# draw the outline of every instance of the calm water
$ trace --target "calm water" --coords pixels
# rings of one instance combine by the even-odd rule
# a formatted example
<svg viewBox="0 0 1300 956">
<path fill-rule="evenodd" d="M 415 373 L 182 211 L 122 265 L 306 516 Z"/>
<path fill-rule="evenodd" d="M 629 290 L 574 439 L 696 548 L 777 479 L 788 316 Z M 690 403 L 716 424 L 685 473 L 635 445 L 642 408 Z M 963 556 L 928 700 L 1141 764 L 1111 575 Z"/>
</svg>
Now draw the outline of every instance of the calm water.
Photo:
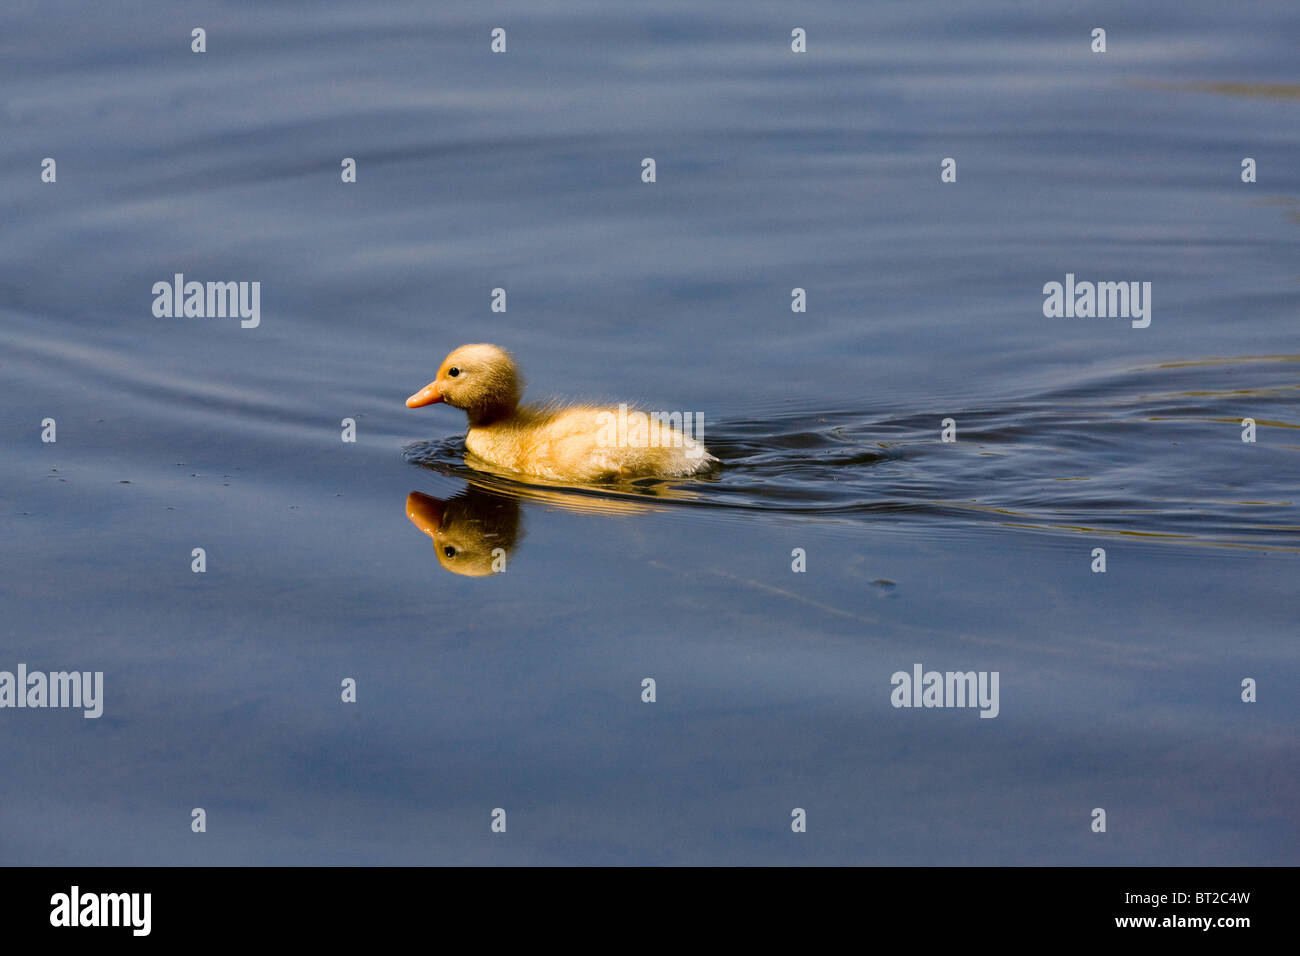
<svg viewBox="0 0 1300 956">
<path fill-rule="evenodd" d="M 103 670 L 104 717 L 63 710 L 0 710 L 0 862 L 13 864 L 486 863 L 1294 864 L 1300 861 L 1297 436 L 1300 425 L 1300 83 L 1294 59 L 1300 14 L 1288 0 L 1250 4 L 655 3 L 652 8 L 562 3 L 115 4 L 112 17 L 77 4 L 10 2 L 0 12 L 0 334 L 3 461 L 0 670 Z M 465 466 L 460 413 L 402 405 L 457 344 L 493 340 L 515 350 L 535 393 L 704 412 L 706 442 L 725 465 L 706 481 L 575 490 L 515 483 Z M 1000 672 L 1000 712 L 892 708 L 890 675 L 913 666 Z M 151 287 L 179 272 L 191 279 L 261 282 L 261 321 L 154 318 Z M 1152 282 L 1152 321 L 1044 318 L 1042 289 L 1065 278 Z M 503 547 L 508 573 L 477 578 L 448 563 L 406 513 L 434 513 L 470 562 Z M 508 53 L 488 53 L 492 27 L 508 29 Z M 957 158 L 958 183 L 939 183 L 941 158 Z M 1091 27 L 1108 30 L 1108 53 L 1089 52 Z M 792 27 L 808 30 L 808 54 L 789 52 Z M 189 52 L 192 27 L 208 29 L 208 53 Z M 340 183 L 341 158 L 357 158 L 358 182 Z M 1106 808 L 1109 833 L 1089 832 L 1092 808 Z M 807 809 L 808 833 L 790 832 L 791 808 Z M 494 807 L 508 810 L 507 834 L 488 831 Z M 1257 704 L 1240 702 L 1242 678 L 1259 681 Z M 1258 183 L 1240 182 L 1242 157 L 1258 161 Z M 190 832 L 191 808 L 207 810 L 207 834 Z M 790 312 L 793 287 L 807 289 L 808 313 Z M 508 289 L 508 312 L 489 311 L 494 287 Z M 342 678 L 357 680 L 358 703 L 340 702 Z M 57 159 L 57 183 L 39 181 L 45 156 Z M 657 159 L 657 183 L 639 181 L 645 156 Z M 57 443 L 41 442 L 42 419 L 57 420 Z M 657 702 L 641 702 L 642 678 L 657 680 Z M 340 441 L 341 419 L 357 421 L 357 442 Z"/>
</svg>

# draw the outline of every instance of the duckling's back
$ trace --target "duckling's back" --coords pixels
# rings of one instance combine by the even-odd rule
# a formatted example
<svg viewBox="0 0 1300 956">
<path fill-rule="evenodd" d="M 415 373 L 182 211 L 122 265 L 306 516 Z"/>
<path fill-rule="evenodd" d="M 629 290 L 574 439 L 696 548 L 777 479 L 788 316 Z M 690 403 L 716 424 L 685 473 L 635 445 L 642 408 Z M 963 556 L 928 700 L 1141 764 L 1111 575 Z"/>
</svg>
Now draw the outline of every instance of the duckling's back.
<svg viewBox="0 0 1300 956">
<path fill-rule="evenodd" d="M 584 406 L 568 407 L 524 406 L 509 418 L 470 429 L 466 439 L 467 449 L 486 462 L 509 470 L 560 481 L 593 482 L 644 477 L 686 477 L 708 471 L 717 461 L 698 440 L 669 425 L 659 424 L 644 413 Z M 638 427 L 650 421 L 650 427 L 626 428 L 628 415 Z"/>
</svg>

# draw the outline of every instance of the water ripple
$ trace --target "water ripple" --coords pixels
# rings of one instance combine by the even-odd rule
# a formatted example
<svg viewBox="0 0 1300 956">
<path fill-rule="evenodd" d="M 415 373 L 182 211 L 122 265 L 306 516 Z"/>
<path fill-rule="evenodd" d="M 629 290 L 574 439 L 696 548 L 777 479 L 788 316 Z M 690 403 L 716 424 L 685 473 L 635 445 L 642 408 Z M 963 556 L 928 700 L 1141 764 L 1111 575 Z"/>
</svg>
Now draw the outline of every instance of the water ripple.
<svg viewBox="0 0 1300 956">
<path fill-rule="evenodd" d="M 501 493 L 599 511 L 603 502 L 654 507 L 690 506 L 820 518 L 854 518 L 956 530 L 991 526 L 1027 531 L 1134 536 L 1160 540 L 1277 550 L 1300 550 L 1300 515 L 1294 498 L 1298 446 L 1287 431 L 1300 427 L 1300 385 L 1294 381 L 1294 355 L 1173 361 L 1132 368 L 994 405 L 950 410 L 943 415 L 956 420 L 958 442 L 942 442 L 938 414 L 875 415 L 861 411 L 796 412 L 713 424 L 707 443 L 724 465 L 704 480 L 644 481 L 579 488 L 488 473 L 466 465 L 460 438 L 407 446 L 405 460 Z M 1241 441 L 1243 418 L 1256 420 L 1257 442 Z M 1235 374 L 1249 362 L 1249 388 Z"/>
</svg>

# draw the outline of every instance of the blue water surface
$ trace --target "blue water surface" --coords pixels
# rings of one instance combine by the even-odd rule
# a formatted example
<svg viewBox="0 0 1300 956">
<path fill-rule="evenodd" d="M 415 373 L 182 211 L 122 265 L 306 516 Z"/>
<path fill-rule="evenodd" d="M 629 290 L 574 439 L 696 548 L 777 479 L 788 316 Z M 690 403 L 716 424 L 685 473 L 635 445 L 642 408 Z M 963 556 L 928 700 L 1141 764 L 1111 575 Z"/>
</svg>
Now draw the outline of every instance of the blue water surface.
<svg viewBox="0 0 1300 956">
<path fill-rule="evenodd" d="M 122 3 L 10 2 L 0 9 L 0 525 L 0 669 L 103 671 L 105 712 L 0 709 L 0 864 L 1295 864 L 1300 861 L 1297 436 L 1300 425 L 1300 103 L 1294 2 L 758 2 Z M 701 481 L 575 490 L 484 474 L 464 464 L 460 413 L 403 406 L 454 346 L 486 340 L 513 350 L 538 394 L 700 412 L 721 470 Z M 1152 284 L 1151 321 L 1045 318 L 1042 288 L 1069 275 Z M 1000 673 L 1000 713 L 891 706 L 891 674 L 924 668 Z M 153 315 L 154 283 L 188 279 L 261 282 L 260 323 Z M 459 574 L 406 517 L 411 492 L 433 501 L 465 550 L 503 548 L 505 574 Z M 507 30 L 507 53 L 490 52 L 494 27 Z M 807 30 L 807 53 L 790 51 L 793 28 Z M 943 158 L 956 159 L 957 182 L 939 181 Z"/>
</svg>

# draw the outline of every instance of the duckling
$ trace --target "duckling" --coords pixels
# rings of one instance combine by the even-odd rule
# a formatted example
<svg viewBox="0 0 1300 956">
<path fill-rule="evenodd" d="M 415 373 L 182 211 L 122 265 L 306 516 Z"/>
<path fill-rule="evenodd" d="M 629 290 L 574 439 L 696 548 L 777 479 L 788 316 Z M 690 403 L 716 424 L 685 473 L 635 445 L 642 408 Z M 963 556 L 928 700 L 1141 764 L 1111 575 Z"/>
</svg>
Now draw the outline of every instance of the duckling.
<svg viewBox="0 0 1300 956">
<path fill-rule="evenodd" d="M 411 409 L 441 402 L 466 412 L 469 426 L 465 441 L 468 451 L 491 466 L 525 475 L 565 482 L 595 482 L 652 477 L 667 478 L 697 475 L 709 470 L 718 462 L 697 439 L 624 406 L 615 409 L 576 405 L 519 405 L 525 384 L 512 356 L 498 345 L 472 344 L 455 349 L 443 362 L 434 380 L 405 401 Z"/>
</svg>

